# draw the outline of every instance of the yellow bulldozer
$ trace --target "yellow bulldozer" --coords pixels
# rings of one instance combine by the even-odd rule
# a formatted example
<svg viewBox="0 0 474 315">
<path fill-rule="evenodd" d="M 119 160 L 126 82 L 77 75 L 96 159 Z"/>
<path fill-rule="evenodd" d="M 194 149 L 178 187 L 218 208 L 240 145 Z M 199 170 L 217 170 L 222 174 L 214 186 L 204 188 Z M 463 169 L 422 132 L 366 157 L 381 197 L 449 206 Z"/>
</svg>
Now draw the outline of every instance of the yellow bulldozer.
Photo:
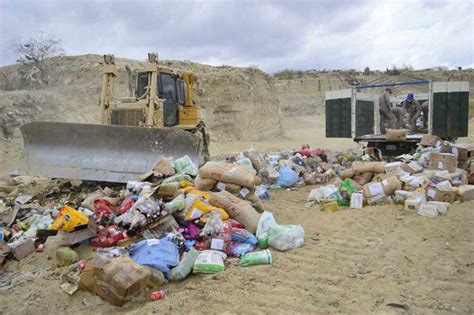
<svg viewBox="0 0 474 315">
<path fill-rule="evenodd" d="M 114 82 L 118 74 L 113 55 L 104 55 L 102 88 L 99 103 L 99 124 L 86 124 L 36 121 L 20 126 L 23 137 L 24 148 L 22 157 L 12 170 L 11 175 L 29 175 L 56 178 L 78 179 L 113 182 L 127 182 L 150 170 L 157 161 L 163 158 L 173 160 L 187 155 L 197 165 L 204 163 L 209 155 L 208 147 L 209 137 L 205 129 L 203 108 L 197 107 L 192 97 L 192 87 L 197 78 L 192 72 L 176 69 L 166 68 L 158 65 L 158 54 L 148 53 L 148 61 L 142 69 L 137 69 L 133 96 L 119 99 L 114 97 Z"/>
</svg>

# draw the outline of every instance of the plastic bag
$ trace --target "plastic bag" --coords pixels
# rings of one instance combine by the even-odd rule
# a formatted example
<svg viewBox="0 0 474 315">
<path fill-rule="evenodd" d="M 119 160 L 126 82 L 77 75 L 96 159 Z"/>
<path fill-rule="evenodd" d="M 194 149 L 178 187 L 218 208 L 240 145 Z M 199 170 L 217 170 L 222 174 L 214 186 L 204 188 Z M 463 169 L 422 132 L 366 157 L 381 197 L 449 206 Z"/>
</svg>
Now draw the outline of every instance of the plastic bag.
<svg viewBox="0 0 474 315">
<path fill-rule="evenodd" d="M 338 190 L 338 194 L 336 195 L 336 199 L 339 206 L 349 206 L 350 204 L 351 196 L 352 194 L 355 190 L 352 185 L 352 183 L 348 180 L 350 179 L 345 179 L 340 185 Z"/>
<path fill-rule="evenodd" d="M 174 168 L 176 169 L 177 173 L 184 174 L 188 174 L 194 176 L 196 176 L 198 172 L 198 168 L 197 167 L 193 162 L 188 155 L 186 155 L 181 158 L 175 160 L 173 163 Z"/>
<path fill-rule="evenodd" d="M 231 237 L 232 241 L 254 245 L 258 244 L 257 243 L 257 238 L 251 233 L 245 229 L 235 228 L 233 228 L 231 233 Z"/>
<path fill-rule="evenodd" d="M 114 216 L 115 211 L 116 213 L 116 208 L 108 201 L 104 199 L 98 199 L 93 202 L 94 208 L 94 217 L 95 221 L 99 221 L 104 218 L 108 219 Z"/>
<path fill-rule="evenodd" d="M 213 211 L 211 214 L 209 219 L 202 231 L 204 235 L 208 237 L 212 237 L 224 231 L 224 225 L 222 221 L 220 213 L 217 211 Z"/>
<path fill-rule="evenodd" d="M 268 245 L 278 250 L 283 251 L 300 247 L 304 244 L 304 232 L 303 228 L 299 225 L 277 225 L 271 227 L 268 231 Z"/>
<path fill-rule="evenodd" d="M 328 185 L 321 187 L 313 189 L 312 189 L 307 198 L 308 203 L 309 202 L 315 202 L 320 203 L 321 200 L 325 199 L 334 193 L 338 190 L 334 185 Z"/>
<path fill-rule="evenodd" d="M 225 270 L 224 261 L 228 256 L 224 253 L 219 251 L 213 250 L 204 250 L 197 257 L 193 267 L 193 273 L 213 273 L 220 272 Z"/>
<path fill-rule="evenodd" d="M 127 238 L 127 234 L 125 230 L 122 229 L 115 225 L 111 225 L 106 228 L 99 226 L 98 230 L 97 237 L 90 240 L 90 245 L 96 247 L 107 247 L 116 246 L 117 242 L 123 239 Z"/>
<path fill-rule="evenodd" d="M 124 200 L 118 208 L 116 212 L 116 214 L 120 216 L 121 215 L 123 214 L 131 208 L 135 202 L 137 198 L 135 197 L 136 195 L 132 196 L 130 196 L 124 199 Z"/>
<path fill-rule="evenodd" d="M 265 211 L 264 211 L 259 220 L 255 234 L 257 238 L 258 238 L 270 228 L 277 225 L 272 213 Z"/>
<path fill-rule="evenodd" d="M 141 265 L 153 267 L 163 272 L 166 278 L 170 280 L 171 274 L 171 268 L 179 264 L 179 250 L 175 243 L 165 238 L 160 239 L 154 239 L 144 240 L 132 244 L 130 248 L 130 257 L 136 262 Z"/>
<path fill-rule="evenodd" d="M 272 256 L 270 250 L 267 249 L 265 250 L 250 253 L 246 253 L 240 260 L 240 266 L 243 267 L 254 265 L 269 264 L 273 263 L 272 262 Z"/>
<path fill-rule="evenodd" d="M 191 247 L 189 251 L 185 253 L 183 258 L 178 265 L 171 270 L 171 280 L 173 281 L 177 281 L 185 279 L 191 272 L 194 264 L 199 254 L 199 252 L 193 247 Z"/>
<path fill-rule="evenodd" d="M 283 166 L 285 167 L 280 168 L 279 175 L 275 183 L 275 185 L 285 188 L 291 187 L 296 184 L 299 178 L 298 174 L 291 169 L 291 168 L 287 166 Z"/>
<path fill-rule="evenodd" d="M 257 187 L 255 193 L 254 192 L 255 196 L 256 196 L 262 200 L 268 201 L 269 199 L 270 201 L 270 195 L 268 191 L 268 187 L 265 185 L 261 185 Z"/>
<path fill-rule="evenodd" d="M 75 227 L 79 225 L 86 224 L 89 222 L 89 218 L 85 214 L 74 209 L 66 205 L 61 209 L 61 210 L 58 216 L 52 224 L 47 229 L 54 230 L 60 230 L 69 232 L 74 230 Z"/>
<path fill-rule="evenodd" d="M 251 244 L 241 243 L 237 242 L 233 242 L 230 247 L 229 252 L 230 255 L 234 257 L 240 257 L 245 254 L 254 250 L 255 248 L 255 246 Z"/>
</svg>

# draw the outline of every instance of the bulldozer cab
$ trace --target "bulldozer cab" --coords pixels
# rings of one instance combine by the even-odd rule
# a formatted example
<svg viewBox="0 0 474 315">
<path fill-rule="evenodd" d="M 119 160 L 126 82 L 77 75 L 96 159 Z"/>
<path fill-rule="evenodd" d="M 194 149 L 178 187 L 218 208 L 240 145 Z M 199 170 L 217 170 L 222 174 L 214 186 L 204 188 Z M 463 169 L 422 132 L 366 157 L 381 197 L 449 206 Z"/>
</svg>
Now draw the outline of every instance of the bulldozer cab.
<svg viewBox="0 0 474 315">
<path fill-rule="evenodd" d="M 170 73 L 164 73 L 160 70 L 157 86 L 158 97 L 164 100 L 163 105 L 163 117 L 164 127 L 172 127 L 179 124 L 179 106 L 185 106 L 186 94 L 185 81 L 181 79 L 179 75 Z M 135 96 L 138 98 L 146 94 L 149 78 L 148 73 L 144 72 L 137 73 Z"/>
</svg>

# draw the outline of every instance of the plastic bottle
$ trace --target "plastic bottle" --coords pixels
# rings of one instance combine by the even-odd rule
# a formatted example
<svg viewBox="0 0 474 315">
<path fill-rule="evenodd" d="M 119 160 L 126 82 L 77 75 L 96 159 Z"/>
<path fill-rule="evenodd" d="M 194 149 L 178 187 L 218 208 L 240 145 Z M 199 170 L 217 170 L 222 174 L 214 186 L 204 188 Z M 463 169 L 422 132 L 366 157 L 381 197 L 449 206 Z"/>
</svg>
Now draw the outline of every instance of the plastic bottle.
<svg viewBox="0 0 474 315">
<path fill-rule="evenodd" d="M 270 195 L 269 193 L 266 185 L 262 185 L 258 186 L 255 192 L 255 195 L 262 200 L 267 201 L 270 199 Z"/>
</svg>

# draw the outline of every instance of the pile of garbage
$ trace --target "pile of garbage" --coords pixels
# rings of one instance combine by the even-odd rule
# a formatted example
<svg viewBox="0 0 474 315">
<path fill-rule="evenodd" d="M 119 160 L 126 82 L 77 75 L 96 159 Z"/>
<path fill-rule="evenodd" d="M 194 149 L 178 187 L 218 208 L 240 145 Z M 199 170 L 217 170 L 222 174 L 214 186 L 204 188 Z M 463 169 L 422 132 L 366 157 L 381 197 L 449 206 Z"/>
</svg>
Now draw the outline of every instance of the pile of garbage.
<svg viewBox="0 0 474 315">
<path fill-rule="evenodd" d="M 365 205 L 374 206 L 378 205 L 397 204 L 404 205 L 405 209 L 415 211 L 419 214 L 433 219 L 447 212 L 450 202 L 474 200 L 474 146 L 456 144 L 455 145 L 432 135 L 424 135 L 415 154 L 398 156 L 393 162 L 388 163 L 381 160 L 380 154 L 373 149 L 359 161 L 353 161 L 349 167 L 337 172 L 341 182 L 336 185 L 327 185 L 312 190 L 307 198 L 308 206 L 317 203 L 321 204 L 321 209 L 327 211 L 337 211 L 340 206 L 348 206 L 359 210 Z"/>
<path fill-rule="evenodd" d="M 164 298 L 164 292 L 157 289 L 169 281 L 181 281 L 192 273 L 212 273 L 225 271 L 226 260 L 236 259 L 241 267 L 272 263 L 272 254 L 269 248 L 284 251 L 302 246 L 304 242 L 304 229 L 299 225 L 278 225 L 271 212 L 264 211 L 263 199 L 268 199 L 268 193 L 257 173 L 265 168 L 264 160 L 256 150 L 248 150 L 246 158 L 233 161 L 210 161 L 198 169 L 188 156 L 172 161 L 162 159 L 138 181 L 127 182 L 126 186 L 76 181 L 63 181 L 51 191 L 34 195 L 25 194 L 11 195 L 23 191 L 18 188 L 2 195 L 0 206 L 1 231 L 0 238 L 0 268 L 6 259 L 22 260 L 34 251 L 55 251 L 57 266 L 69 266 L 61 278 L 61 288 L 70 295 L 80 289 L 89 290 L 117 307 L 144 294 L 152 287 L 148 298 L 154 300 Z M 81 246 L 94 247 L 95 251 L 91 257 L 84 259 L 78 253 Z"/>
</svg>

